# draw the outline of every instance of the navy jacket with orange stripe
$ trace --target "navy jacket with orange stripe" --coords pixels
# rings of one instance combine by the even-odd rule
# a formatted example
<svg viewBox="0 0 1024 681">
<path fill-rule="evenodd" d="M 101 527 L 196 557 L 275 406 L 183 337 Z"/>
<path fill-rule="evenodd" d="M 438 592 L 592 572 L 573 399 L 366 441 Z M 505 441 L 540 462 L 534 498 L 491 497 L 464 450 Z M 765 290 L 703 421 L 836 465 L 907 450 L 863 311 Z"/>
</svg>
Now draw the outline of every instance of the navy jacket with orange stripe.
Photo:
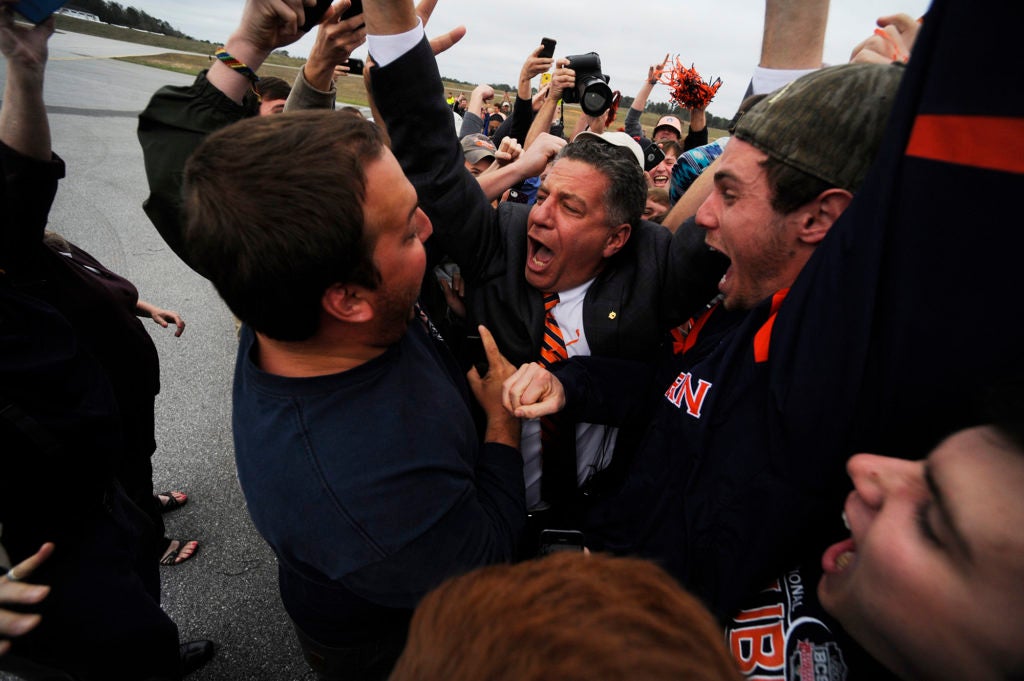
<svg viewBox="0 0 1024 681">
<path fill-rule="evenodd" d="M 668 356 L 657 371 L 653 388 L 644 375 L 596 358 L 573 360 L 560 370 L 576 418 L 608 422 L 629 417 L 630 400 L 642 394 L 652 420 L 623 490 L 591 519 L 612 548 L 660 558 L 724 620 L 779 574 L 838 539 L 847 458 L 858 450 L 919 459 L 950 433 L 983 422 L 985 398 L 995 385 L 1024 379 L 1024 316 L 1020 315 L 1020 256 L 1024 249 L 1019 200 L 1024 188 L 1024 90 L 1015 87 L 1024 64 L 1012 38 L 1024 23 L 1024 6 L 939 0 L 926 17 L 877 159 L 860 192 L 807 264 L 779 307 L 770 331 L 762 333 L 775 301 L 767 300 L 734 325 L 685 354 Z M 1004 85 L 964 98 L 959 85 L 986 71 L 990 82 Z M 964 44 L 991 45 L 995 53 L 964 53 Z M 699 333 L 714 333 L 714 317 Z"/>
</svg>

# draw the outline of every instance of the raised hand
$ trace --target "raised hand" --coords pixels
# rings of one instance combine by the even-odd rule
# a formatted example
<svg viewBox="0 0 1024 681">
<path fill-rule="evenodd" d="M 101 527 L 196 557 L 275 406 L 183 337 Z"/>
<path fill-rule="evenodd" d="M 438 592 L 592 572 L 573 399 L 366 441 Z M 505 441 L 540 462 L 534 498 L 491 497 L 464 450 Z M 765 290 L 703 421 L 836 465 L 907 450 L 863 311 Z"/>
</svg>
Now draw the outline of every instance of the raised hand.
<svg viewBox="0 0 1024 681">
<path fill-rule="evenodd" d="M 305 7 L 315 6 L 315 0 L 247 0 L 245 5 L 240 23 L 230 40 L 240 40 L 265 53 L 294 42 L 306 34 L 300 30 L 305 18 Z"/>
<path fill-rule="evenodd" d="M 0 0 L 0 52 L 8 59 L 12 66 L 16 65 L 23 70 L 30 70 L 41 75 L 44 70 L 48 54 L 47 42 L 54 30 L 54 20 L 52 16 L 38 25 L 16 24 L 13 7 L 16 0 Z"/>
<path fill-rule="evenodd" d="M 669 54 L 666 54 L 664 60 L 659 64 L 653 65 L 649 67 L 647 79 L 648 84 L 652 86 L 658 83 L 664 71 L 666 65 L 669 59 Z"/>
<path fill-rule="evenodd" d="M 897 14 L 882 17 L 877 20 L 878 27 L 874 31 L 872 36 L 859 43 L 852 51 L 850 61 L 858 63 L 890 63 L 894 61 L 907 62 L 921 24 L 907 14 Z"/>
<path fill-rule="evenodd" d="M 351 0 L 341 0 L 332 5 L 325 14 L 317 29 L 315 41 L 302 71 L 308 83 L 318 90 L 325 91 L 329 90 L 337 67 L 345 64 L 352 52 L 366 42 L 366 30 L 362 14 L 355 15 L 343 21 L 339 19 L 351 4 Z M 349 70 L 344 66 L 343 73 Z"/>
</svg>

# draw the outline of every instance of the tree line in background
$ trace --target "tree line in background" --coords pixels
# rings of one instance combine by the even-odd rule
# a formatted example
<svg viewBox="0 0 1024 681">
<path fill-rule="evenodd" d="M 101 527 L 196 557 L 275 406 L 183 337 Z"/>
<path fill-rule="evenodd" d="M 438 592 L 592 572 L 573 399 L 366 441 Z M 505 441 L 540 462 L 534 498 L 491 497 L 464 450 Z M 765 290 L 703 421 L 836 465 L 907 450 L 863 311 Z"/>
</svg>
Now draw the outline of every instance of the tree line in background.
<svg viewBox="0 0 1024 681">
<path fill-rule="evenodd" d="M 126 7 L 117 2 L 108 2 L 104 0 L 75 0 L 74 4 L 67 4 L 67 8 L 95 14 L 102 22 L 129 27 L 180 38 L 191 38 L 173 27 L 165 21 L 153 17 L 133 7 Z"/>
</svg>

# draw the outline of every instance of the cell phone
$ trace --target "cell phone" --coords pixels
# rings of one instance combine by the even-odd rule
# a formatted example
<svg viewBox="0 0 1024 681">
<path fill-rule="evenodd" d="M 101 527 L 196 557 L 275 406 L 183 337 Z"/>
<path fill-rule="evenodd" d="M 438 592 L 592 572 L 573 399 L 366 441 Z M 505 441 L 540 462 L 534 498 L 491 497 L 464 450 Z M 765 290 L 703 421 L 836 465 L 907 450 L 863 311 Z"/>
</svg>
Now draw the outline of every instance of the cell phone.
<svg viewBox="0 0 1024 681">
<path fill-rule="evenodd" d="M 356 15 L 363 13 L 363 5 L 362 0 L 352 0 L 350 7 L 343 12 L 339 18 L 339 21 L 344 21 Z"/>
<path fill-rule="evenodd" d="M 656 143 L 652 142 L 644 149 L 644 157 L 645 161 L 644 166 L 644 170 L 648 172 L 652 170 L 660 164 L 664 160 L 665 156 L 664 152 Z"/>
<path fill-rule="evenodd" d="M 13 9 L 30 21 L 35 24 L 39 24 L 43 22 L 69 1 L 67 0 L 22 0 L 13 5 Z"/>
<path fill-rule="evenodd" d="M 489 363 L 480 335 L 466 335 L 465 354 L 475 368 L 476 367 L 478 374 L 482 377 L 486 375 L 489 369 Z"/>
<path fill-rule="evenodd" d="M 554 553 L 567 551 L 576 552 L 582 552 L 584 549 L 584 534 L 577 530 L 545 529 L 540 532 L 540 547 L 538 553 L 539 556 L 545 556 Z"/>
<path fill-rule="evenodd" d="M 362 75 L 365 65 L 363 60 L 355 58 L 349 58 L 346 63 L 349 68 L 349 72 L 353 74 L 357 74 Z"/>
<path fill-rule="evenodd" d="M 557 42 L 556 40 L 544 37 L 541 42 L 544 47 L 537 56 L 544 58 L 549 58 L 553 57 L 555 48 Z"/>
<path fill-rule="evenodd" d="M 525 193 L 519 191 L 515 189 L 509 189 L 506 202 L 528 204 L 529 202 L 529 196 Z"/>
<path fill-rule="evenodd" d="M 320 23 L 327 10 L 332 5 L 332 0 L 317 0 L 315 7 L 309 8 L 305 8 L 305 23 L 301 26 L 300 31 L 307 32 Z"/>
</svg>

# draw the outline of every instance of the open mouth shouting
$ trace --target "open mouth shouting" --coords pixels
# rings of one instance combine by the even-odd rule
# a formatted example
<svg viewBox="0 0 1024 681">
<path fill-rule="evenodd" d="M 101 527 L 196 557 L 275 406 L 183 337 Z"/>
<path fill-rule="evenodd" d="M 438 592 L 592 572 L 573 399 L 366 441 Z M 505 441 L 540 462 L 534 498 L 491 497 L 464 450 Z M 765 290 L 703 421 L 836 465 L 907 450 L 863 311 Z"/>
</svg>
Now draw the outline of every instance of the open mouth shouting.
<svg viewBox="0 0 1024 681">
<path fill-rule="evenodd" d="M 730 263 L 725 272 L 722 276 L 718 284 L 719 291 L 724 294 L 728 294 L 728 282 L 733 269 L 733 266 L 730 258 Z M 709 234 L 705 238 L 705 242 L 709 250 L 720 253 L 728 257 L 728 254 L 712 245 L 710 244 Z"/>
<path fill-rule="evenodd" d="M 528 271 L 538 274 L 542 274 L 547 270 L 555 256 L 554 252 L 540 240 L 532 236 L 528 236 L 527 241 L 527 261 L 526 266 Z"/>
<path fill-rule="evenodd" d="M 856 554 L 856 545 L 853 536 L 830 546 L 826 549 L 822 556 L 822 568 L 826 574 L 839 574 L 846 570 L 854 561 Z M 846 513 L 843 511 L 843 520 L 848 530 L 850 529 Z"/>
</svg>

